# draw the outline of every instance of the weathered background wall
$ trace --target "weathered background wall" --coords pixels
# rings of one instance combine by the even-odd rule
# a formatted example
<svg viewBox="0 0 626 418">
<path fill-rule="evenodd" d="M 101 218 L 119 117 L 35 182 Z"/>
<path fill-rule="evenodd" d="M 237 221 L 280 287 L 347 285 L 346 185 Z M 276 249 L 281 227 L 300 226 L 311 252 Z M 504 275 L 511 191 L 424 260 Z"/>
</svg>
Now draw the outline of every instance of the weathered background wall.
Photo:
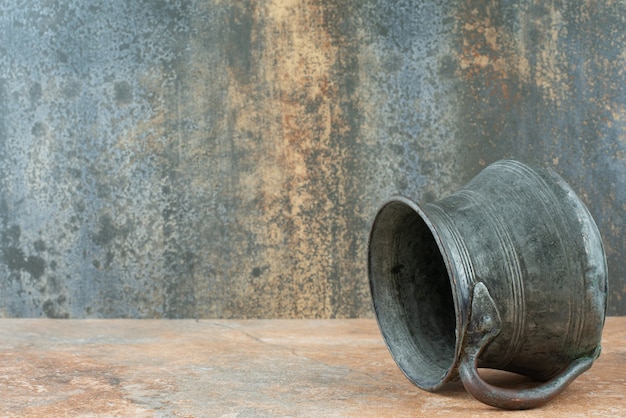
<svg viewBox="0 0 626 418">
<path fill-rule="evenodd" d="M 402 193 L 423 201 L 437 199 L 457 189 L 490 162 L 505 157 L 552 166 L 573 186 L 590 208 L 604 236 L 610 272 L 610 314 L 626 314 L 626 262 L 624 258 L 626 195 L 626 3 L 622 1 L 366 1 L 362 0 L 52 1 L 0 1 L 0 316 L 101 317 L 347 317 L 371 315 L 366 270 L 367 230 L 378 205 L 391 194 Z"/>
</svg>

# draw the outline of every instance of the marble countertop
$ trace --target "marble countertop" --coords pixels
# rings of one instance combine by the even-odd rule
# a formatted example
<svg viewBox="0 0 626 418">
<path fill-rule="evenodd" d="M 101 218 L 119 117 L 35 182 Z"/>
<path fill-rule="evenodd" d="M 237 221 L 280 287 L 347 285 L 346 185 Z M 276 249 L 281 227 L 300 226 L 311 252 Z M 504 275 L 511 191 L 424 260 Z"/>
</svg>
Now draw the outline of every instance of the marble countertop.
<svg viewBox="0 0 626 418">
<path fill-rule="evenodd" d="M 0 416 L 178 416 L 182 417 L 225 416 L 318 416 L 489 416 L 503 413 L 472 399 L 459 383 L 453 383 L 436 393 L 423 392 L 407 380 L 392 360 L 373 319 L 320 320 L 83 320 L 1 319 L 0 324 Z M 517 412 L 515 417 L 538 416 L 620 416 L 626 409 L 626 317 L 609 317 L 603 335 L 603 353 L 593 366 L 552 402 L 539 409 Z M 500 372 L 484 371 L 485 378 L 499 384 L 529 386 L 528 379 Z"/>
</svg>

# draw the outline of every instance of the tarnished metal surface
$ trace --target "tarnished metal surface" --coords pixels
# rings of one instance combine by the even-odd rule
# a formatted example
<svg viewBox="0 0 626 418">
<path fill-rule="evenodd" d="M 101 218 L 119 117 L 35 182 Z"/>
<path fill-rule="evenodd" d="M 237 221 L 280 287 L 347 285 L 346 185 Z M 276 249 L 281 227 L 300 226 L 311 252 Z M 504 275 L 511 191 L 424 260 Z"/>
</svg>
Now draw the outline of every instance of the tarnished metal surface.
<svg viewBox="0 0 626 418">
<path fill-rule="evenodd" d="M 0 316 L 102 317 L 337 317 L 371 315 L 365 265 L 366 233 L 379 201 L 396 192 L 431 201 L 457 189 L 487 164 L 505 156 L 553 165 L 583 198 L 597 221 L 606 245 L 610 274 L 610 314 L 626 314 L 626 263 L 622 258 L 626 201 L 625 111 L 626 5 L 622 2 L 535 2 L 311 1 L 111 1 L 104 3 L 72 0 L 45 2 L 0 2 Z"/>
<path fill-rule="evenodd" d="M 587 209 L 563 179 L 550 170 L 528 166 L 512 160 L 502 160 L 489 165 L 460 190 L 438 201 L 420 205 L 404 197 L 391 197 L 381 208 L 373 221 L 368 250 L 368 272 L 374 306 L 381 332 L 396 362 L 410 380 L 424 390 L 438 390 L 459 375 L 465 387 L 478 399 L 490 405 L 510 409 L 534 408 L 553 398 L 578 376 L 589 368 L 600 353 L 600 341 L 605 320 L 608 274 L 600 233 Z M 505 370 L 548 382 L 530 391 L 503 390 L 491 387 L 479 378 L 477 367 Z"/>
</svg>

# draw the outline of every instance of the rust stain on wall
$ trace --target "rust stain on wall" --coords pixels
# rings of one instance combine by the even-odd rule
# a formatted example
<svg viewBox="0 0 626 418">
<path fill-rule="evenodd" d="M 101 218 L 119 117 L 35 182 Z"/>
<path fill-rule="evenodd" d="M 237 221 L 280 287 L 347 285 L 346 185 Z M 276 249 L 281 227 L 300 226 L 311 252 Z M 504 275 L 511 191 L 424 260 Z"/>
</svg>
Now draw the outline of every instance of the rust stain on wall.
<svg viewBox="0 0 626 418">
<path fill-rule="evenodd" d="M 166 153 L 176 152 L 176 159 L 170 158 L 164 165 L 164 175 L 180 178 L 180 182 L 191 189 L 170 190 L 189 199 L 189 212 L 183 214 L 179 206 L 174 211 L 190 222 L 189 226 L 210 241 L 195 246 L 191 283 L 179 298 L 187 297 L 194 315 L 234 317 L 326 317 L 363 315 L 369 312 L 366 276 L 352 274 L 363 269 L 361 255 L 365 245 L 362 234 L 366 221 L 351 212 L 358 191 L 348 169 L 356 164 L 353 145 L 358 126 L 344 113 L 350 110 L 351 93 L 346 94 L 345 69 L 352 57 L 341 56 L 346 47 L 354 47 L 348 33 L 330 34 L 333 26 L 344 24 L 349 11 L 340 7 L 304 1 L 261 2 L 247 1 L 226 5 L 213 17 L 222 27 L 218 33 L 200 35 L 190 39 L 189 61 L 177 74 L 182 81 L 163 94 L 166 113 L 179 126 L 170 134 L 164 131 L 160 113 L 146 124 L 178 145 Z M 212 15 L 216 6 L 208 3 L 199 16 Z M 193 210 L 208 204 L 202 217 L 194 217 Z M 211 62 L 221 58 L 226 65 L 217 69 Z M 207 43 L 215 43 L 212 55 L 207 55 Z M 196 21 L 199 33 L 205 23 L 201 18 Z M 190 128 L 181 132 L 186 120 Z M 223 86 L 218 94 L 216 84 Z M 176 242 L 186 240 L 179 235 Z M 180 277 L 174 281 L 181 286 Z"/>
<path fill-rule="evenodd" d="M 338 68 L 343 39 L 334 38 L 329 32 L 331 6 L 301 1 L 282 1 L 251 5 L 243 11 L 252 24 L 251 38 L 264 45 L 257 63 L 249 77 L 258 82 L 252 84 L 239 82 L 229 85 L 229 107 L 236 109 L 233 124 L 236 133 L 248 132 L 260 141 L 245 148 L 249 159 L 240 160 L 236 194 L 244 200 L 254 201 L 258 211 L 244 211 L 236 217 L 239 225 L 250 225 L 256 229 L 251 235 L 257 248 L 252 259 L 244 260 L 245 254 L 234 256 L 242 259 L 245 270 L 237 273 L 247 278 L 241 284 L 241 293 L 231 290 L 229 311 L 249 311 L 252 316 L 282 315 L 292 317 L 330 317 L 350 314 L 358 297 L 366 301 L 364 292 L 355 292 L 339 286 L 356 266 L 355 253 L 343 247 L 360 238 L 349 227 L 345 206 L 349 200 L 345 183 L 351 180 L 346 168 L 351 158 L 350 142 L 353 128 L 342 113 L 341 75 Z M 337 305 L 343 291 L 351 295 L 348 308 Z M 268 85 L 266 95 L 259 98 L 255 93 L 261 83 Z"/>
</svg>

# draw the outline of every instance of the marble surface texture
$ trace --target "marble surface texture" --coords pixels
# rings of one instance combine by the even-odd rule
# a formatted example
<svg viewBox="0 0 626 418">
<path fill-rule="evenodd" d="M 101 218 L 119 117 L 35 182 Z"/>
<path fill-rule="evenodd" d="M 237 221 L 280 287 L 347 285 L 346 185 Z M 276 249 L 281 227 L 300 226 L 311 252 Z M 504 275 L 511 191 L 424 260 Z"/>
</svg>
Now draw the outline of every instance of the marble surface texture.
<svg viewBox="0 0 626 418">
<path fill-rule="evenodd" d="M 503 412 L 480 403 L 469 396 L 460 383 L 452 383 L 437 393 L 424 392 L 410 383 L 391 358 L 373 319 L 338 320 L 86 320 L 2 319 L 0 323 L 0 415 L 39 417 L 62 416 L 197 417 L 253 417 L 286 416 L 363 417 L 502 416 Z M 557 417 L 622 416 L 626 406 L 626 374 L 623 365 L 626 355 L 626 317 L 608 317 L 603 336 L 603 351 L 590 370 L 583 374 L 552 402 L 538 409 L 514 412 L 516 417 Z M 513 387 L 528 387 L 535 384 L 518 375 L 482 371 L 491 383 Z"/>
</svg>

